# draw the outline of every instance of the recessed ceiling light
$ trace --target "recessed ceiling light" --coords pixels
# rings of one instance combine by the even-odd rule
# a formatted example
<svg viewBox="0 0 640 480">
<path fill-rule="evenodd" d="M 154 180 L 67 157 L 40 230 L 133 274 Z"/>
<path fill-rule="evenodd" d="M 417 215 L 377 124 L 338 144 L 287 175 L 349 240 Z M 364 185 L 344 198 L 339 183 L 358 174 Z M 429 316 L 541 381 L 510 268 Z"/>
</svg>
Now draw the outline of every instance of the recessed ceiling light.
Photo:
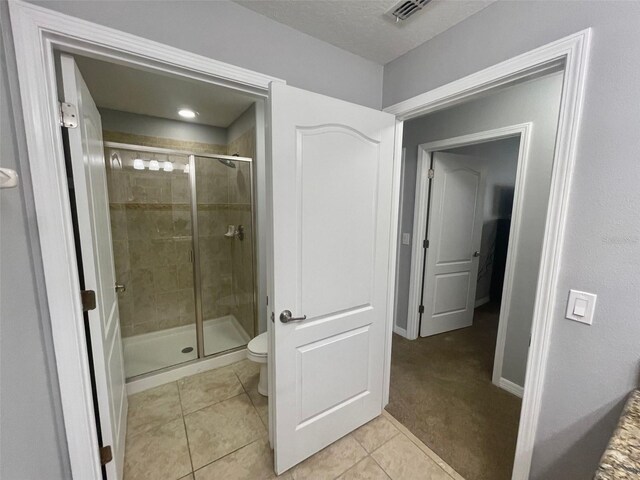
<svg viewBox="0 0 640 480">
<path fill-rule="evenodd" d="M 193 119 L 197 116 L 197 112 L 187 108 L 183 108 L 179 110 L 178 109 L 178 113 L 181 117 L 189 119 Z"/>
</svg>

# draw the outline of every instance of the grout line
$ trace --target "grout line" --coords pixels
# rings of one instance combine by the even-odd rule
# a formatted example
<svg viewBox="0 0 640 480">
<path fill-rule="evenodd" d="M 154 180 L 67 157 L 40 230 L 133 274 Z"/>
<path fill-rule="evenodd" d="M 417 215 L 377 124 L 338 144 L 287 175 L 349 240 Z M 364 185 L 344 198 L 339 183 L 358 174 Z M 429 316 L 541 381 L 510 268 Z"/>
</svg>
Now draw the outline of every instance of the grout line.
<svg viewBox="0 0 640 480">
<path fill-rule="evenodd" d="M 186 424 L 185 416 L 184 411 L 182 404 L 182 399 L 179 386 L 176 380 L 176 385 L 178 392 L 180 407 L 182 414 L 183 425 L 185 430 L 185 435 L 187 443 L 187 449 L 191 466 L 191 473 L 195 479 L 195 476 L 190 444 L 188 430 Z"/>
<path fill-rule="evenodd" d="M 178 419 L 179 417 L 175 417 L 161 423 L 155 425 L 147 430 L 143 430 L 133 434 L 129 434 L 129 419 L 127 415 L 126 425 L 127 423 L 127 432 L 125 435 L 125 452 L 126 450 L 126 440 L 134 438 L 142 434 L 150 432 L 158 428 L 166 425 Z M 139 426 L 142 426 L 152 424 L 154 422 L 147 422 Z M 162 385 L 163 387 L 170 384 L 176 382 L 170 382 L 170 383 Z M 179 395 L 179 390 L 176 384 L 176 388 Z M 181 413 L 182 411 L 182 406 L 180 402 Z M 145 392 L 139 392 L 140 394 Z"/>
<path fill-rule="evenodd" d="M 466 480 L 439 456 L 410 431 L 410 430 L 383 408 L 383 415 L 407 438 L 413 443 L 434 462 L 447 474 L 455 480 Z"/>
<path fill-rule="evenodd" d="M 206 467 L 223 459 L 237 452 L 242 449 L 262 440 L 264 440 L 262 438 L 258 438 L 240 447 L 239 447 L 232 451 L 206 464 L 200 467 L 192 472 L 195 476 L 195 471 L 199 471 Z"/>
<path fill-rule="evenodd" d="M 268 426 L 264 425 L 264 422 L 262 421 L 262 417 L 246 387 L 235 370 L 233 370 L 237 378 L 249 400 L 258 418 L 263 426 L 267 432 L 267 436 L 269 435 Z M 239 363 L 241 362 L 237 362 L 235 363 Z M 259 376 L 259 371 L 258 374 Z"/>
<path fill-rule="evenodd" d="M 390 475 L 381 464 L 377 461 L 375 457 L 372 456 L 372 454 L 370 454 L 369 457 L 370 458 L 374 461 L 374 463 L 378 465 L 388 479 L 391 480 L 391 476 Z M 395 438 L 396 435 L 395 434 L 393 438 Z M 385 444 L 387 443 L 386 441 Z"/>
<path fill-rule="evenodd" d="M 376 448 L 371 452 L 369 452 L 366 448 L 353 434 L 354 432 L 379 418 L 385 416 L 381 413 L 379 416 L 362 425 L 357 429 L 353 431 L 348 435 L 350 435 L 356 440 L 365 451 L 367 454 L 369 456 L 391 440 L 401 433 L 399 430 L 385 441 L 385 442 Z"/>
</svg>

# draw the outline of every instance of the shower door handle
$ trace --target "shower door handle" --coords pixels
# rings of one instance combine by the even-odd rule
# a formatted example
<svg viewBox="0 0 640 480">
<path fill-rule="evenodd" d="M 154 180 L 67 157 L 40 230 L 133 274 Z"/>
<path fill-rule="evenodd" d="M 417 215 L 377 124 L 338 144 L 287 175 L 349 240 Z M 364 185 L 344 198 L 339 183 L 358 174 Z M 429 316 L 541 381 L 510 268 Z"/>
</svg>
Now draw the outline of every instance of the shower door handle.
<svg viewBox="0 0 640 480">
<path fill-rule="evenodd" d="M 280 321 L 283 323 L 287 323 L 297 321 L 302 321 L 306 319 L 306 314 L 301 317 L 292 317 L 292 312 L 289 310 L 284 310 L 280 315 Z"/>
</svg>

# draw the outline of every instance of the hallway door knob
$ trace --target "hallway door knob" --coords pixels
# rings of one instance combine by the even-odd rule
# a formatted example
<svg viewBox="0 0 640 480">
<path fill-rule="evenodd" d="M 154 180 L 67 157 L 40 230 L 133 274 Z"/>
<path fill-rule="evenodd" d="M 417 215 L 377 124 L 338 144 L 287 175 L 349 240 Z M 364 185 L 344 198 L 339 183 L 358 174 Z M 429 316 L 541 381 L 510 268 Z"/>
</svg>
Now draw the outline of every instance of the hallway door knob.
<svg viewBox="0 0 640 480">
<path fill-rule="evenodd" d="M 475 251 L 473 254 L 473 257 L 478 257 L 480 256 L 480 252 L 479 251 Z"/>
</svg>

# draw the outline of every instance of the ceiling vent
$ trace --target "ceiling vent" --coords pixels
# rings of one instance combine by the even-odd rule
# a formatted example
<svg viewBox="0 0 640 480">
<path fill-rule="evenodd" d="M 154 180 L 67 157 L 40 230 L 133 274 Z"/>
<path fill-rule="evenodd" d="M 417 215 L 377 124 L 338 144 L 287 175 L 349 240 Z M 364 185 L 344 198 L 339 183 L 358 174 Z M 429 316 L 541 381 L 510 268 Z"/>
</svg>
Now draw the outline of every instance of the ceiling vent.
<svg viewBox="0 0 640 480">
<path fill-rule="evenodd" d="M 388 11 L 387 10 L 386 16 L 394 20 L 396 24 L 399 24 L 406 20 L 424 8 L 431 0 L 402 0 L 398 3 Z"/>
</svg>

